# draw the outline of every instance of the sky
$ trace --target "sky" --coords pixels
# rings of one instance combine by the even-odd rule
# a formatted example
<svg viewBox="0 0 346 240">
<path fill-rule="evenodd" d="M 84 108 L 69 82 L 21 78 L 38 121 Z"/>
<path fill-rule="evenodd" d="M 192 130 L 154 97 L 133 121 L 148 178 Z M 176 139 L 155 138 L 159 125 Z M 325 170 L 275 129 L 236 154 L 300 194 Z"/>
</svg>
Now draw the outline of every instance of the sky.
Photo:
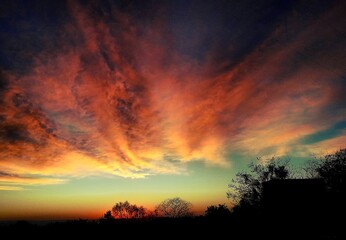
<svg viewBox="0 0 346 240">
<path fill-rule="evenodd" d="M 346 5 L 344 1 L 231 1 L 32 1 L 1 1 L 0 13 L 0 220 L 29 219 L 99 218 L 117 202 L 126 200 L 151 209 L 164 199 L 178 196 L 192 203 L 196 212 L 202 213 L 208 204 L 230 203 L 226 196 L 227 186 L 238 171 L 244 170 L 251 161 L 263 163 L 272 156 L 288 158 L 298 167 L 313 156 L 328 154 L 345 147 L 346 137 Z"/>
</svg>

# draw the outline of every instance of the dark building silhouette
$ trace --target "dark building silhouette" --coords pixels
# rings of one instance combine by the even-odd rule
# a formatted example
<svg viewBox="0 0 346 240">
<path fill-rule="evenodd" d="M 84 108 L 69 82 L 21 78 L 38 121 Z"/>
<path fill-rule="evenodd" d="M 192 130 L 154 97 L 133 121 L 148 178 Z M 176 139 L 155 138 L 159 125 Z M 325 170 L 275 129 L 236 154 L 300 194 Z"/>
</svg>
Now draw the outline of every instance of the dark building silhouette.
<svg viewBox="0 0 346 240">
<path fill-rule="evenodd" d="M 319 227 L 323 225 L 327 212 L 326 191 L 325 182 L 321 179 L 286 179 L 282 180 L 273 180 L 263 183 L 264 216 L 266 221 L 278 230 L 293 231 L 303 231 L 307 233 L 312 232 L 318 234 Z"/>
</svg>

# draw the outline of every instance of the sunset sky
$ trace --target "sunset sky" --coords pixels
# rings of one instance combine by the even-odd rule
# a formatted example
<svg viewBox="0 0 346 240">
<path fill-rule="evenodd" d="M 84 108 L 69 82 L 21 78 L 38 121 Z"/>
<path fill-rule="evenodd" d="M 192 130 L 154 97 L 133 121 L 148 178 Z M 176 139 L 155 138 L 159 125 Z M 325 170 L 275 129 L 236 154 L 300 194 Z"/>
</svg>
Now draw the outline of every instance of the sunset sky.
<svg viewBox="0 0 346 240">
<path fill-rule="evenodd" d="M 126 200 L 150 209 L 166 198 L 178 196 L 192 203 L 196 212 L 202 213 L 208 204 L 230 203 L 226 196 L 227 185 L 236 174 L 259 156 L 264 160 L 273 156 L 291 157 L 293 166 L 299 166 L 315 155 L 323 155 L 345 147 L 346 139 L 346 1 L 182 1 L 22 1 L 4 0 L 0 5 L 0 220 L 19 219 L 43 219 L 98 218 L 116 202 Z"/>
</svg>

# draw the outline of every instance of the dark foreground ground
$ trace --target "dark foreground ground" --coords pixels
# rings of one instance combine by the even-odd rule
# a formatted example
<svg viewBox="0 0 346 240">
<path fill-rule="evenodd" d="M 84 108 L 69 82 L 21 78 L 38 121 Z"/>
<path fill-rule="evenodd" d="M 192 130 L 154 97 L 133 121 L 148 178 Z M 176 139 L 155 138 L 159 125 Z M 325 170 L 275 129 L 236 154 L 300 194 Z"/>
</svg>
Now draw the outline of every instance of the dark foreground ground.
<svg viewBox="0 0 346 240">
<path fill-rule="evenodd" d="M 203 217 L 196 217 L 192 218 L 177 219 L 157 218 L 104 221 L 96 221 L 80 220 L 63 222 L 51 223 L 44 225 L 38 225 L 23 221 L 0 227 L 1 236 L 6 236 L 1 239 L 26 239 L 33 237 L 36 239 L 71 239 L 75 238 L 80 239 L 84 238 L 89 239 L 93 238 L 98 239 L 117 239 L 125 237 L 132 239 L 184 239 L 188 237 L 194 239 L 204 239 L 208 238 L 213 239 L 346 239 L 344 222 L 341 218 L 340 226 L 328 226 L 320 224 L 312 225 L 298 219 L 276 219 L 269 222 L 263 219 L 210 219 Z"/>
</svg>

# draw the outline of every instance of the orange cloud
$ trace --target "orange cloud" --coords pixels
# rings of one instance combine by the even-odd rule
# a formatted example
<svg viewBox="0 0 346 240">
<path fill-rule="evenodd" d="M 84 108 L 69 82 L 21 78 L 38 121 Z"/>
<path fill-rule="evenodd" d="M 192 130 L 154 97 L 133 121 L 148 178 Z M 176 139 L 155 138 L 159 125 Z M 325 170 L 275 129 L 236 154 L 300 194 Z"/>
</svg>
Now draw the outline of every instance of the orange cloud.
<svg viewBox="0 0 346 240">
<path fill-rule="evenodd" d="M 0 186 L 0 191 L 16 191 L 23 190 L 23 189 L 22 187 L 14 186 Z"/>
<path fill-rule="evenodd" d="M 157 12 L 152 22 L 143 24 L 114 8 L 111 15 L 92 16 L 93 5 L 82 6 L 70 1 L 69 8 L 72 21 L 64 25 L 63 33 L 58 40 L 62 47 L 57 51 L 44 50 L 34 58 L 34 67 L 24 75 L 8 72 L 4 74 L 8 83 L 1 108 L 0 166 L 4 171 L 22 176 L 30 174 L 30 178 L 2 176 L 0 182 L 22 185 L 31 184 L 51 184 L 62 183 L 70 177 L 78 177 L 101 174 L 138 178 L 154 174 L 177 174 L 185 171 L 184 163 L 200 159 L 211 165 L 229 166 L 228 153 L 238 151 L 261 154 L 262 150 L 271 149 L 271 154 L 284 154 L 295 148 L 300 139 L 330 126 L 335 122 L 343 120 L 343 108 L 330 114 L 325 110 L 344 103 L 342 79 L 345 61 L 340 61 L 345 51 L 338 39 L 338 31 L 327 27 L 344 14 L 337 8 L 331 10 L 315 21 L 307 21 L 303 28 L 294 17 L 288 19 L 286 25 L 278 26 L 274 32 L 236 63 L 227 68 L 228 61 L 221 62 L 214 59 L 214 48 L 203 62 L 191 58 L 174 49 L 174 35 L 167 30 L 164 15 Z M 325 43 L 325 48 L 313 49 L 321 40 Z M 17 189 L 13 187 L 2 186 L 4 190 Z M 332 85 L 331 81 L 335 82 L 339 87 Z"/>
</svg>

